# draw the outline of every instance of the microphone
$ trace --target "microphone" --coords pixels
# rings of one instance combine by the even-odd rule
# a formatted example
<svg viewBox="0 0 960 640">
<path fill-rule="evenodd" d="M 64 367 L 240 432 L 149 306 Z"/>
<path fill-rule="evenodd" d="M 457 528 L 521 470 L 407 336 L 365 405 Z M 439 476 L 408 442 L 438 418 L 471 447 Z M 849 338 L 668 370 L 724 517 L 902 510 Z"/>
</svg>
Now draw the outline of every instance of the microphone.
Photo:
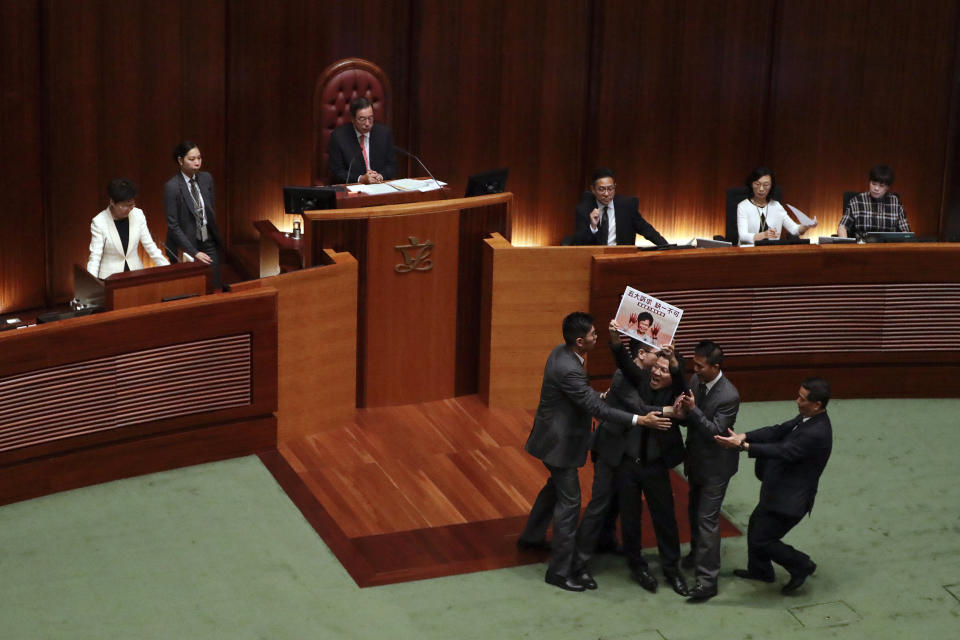
<svg viewBox="0 0 960 640">
<path fill-rule="evenodd" d="M 440 187 L 439 183 L 427 167 L 418 157 L 407 150 L 394 144 L 394 150 L 402 153 L 416 160 L 419 164 L 428 174 L 441 191 L 444 199 L 448 199 L 448 196 L 444 189 Z"/>
<path fill-rule="evenodd" d="M 171 262 L 171 264 L 180 262 L 175 253 L 168 248 L 163 241 L 158 239 L 154 241 L 160 246 Z"/>
<path fill-rule="evenodd" d="M 354 154 L 350 161 L 346 178 L 346 183 L 350 184 L 350 176 L 353 162 L 362 154 L 362 150 L 359 152 Z M 359 180 L 359 173 L 358 175 L 358 182 Z"/>
</svg>

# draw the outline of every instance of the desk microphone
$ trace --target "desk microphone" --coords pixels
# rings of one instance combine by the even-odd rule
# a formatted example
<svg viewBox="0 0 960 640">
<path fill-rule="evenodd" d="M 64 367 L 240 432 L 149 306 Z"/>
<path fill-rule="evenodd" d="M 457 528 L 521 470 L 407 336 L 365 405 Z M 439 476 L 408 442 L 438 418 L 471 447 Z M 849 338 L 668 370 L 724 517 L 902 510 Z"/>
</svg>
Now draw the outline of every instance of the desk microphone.
<svg viewBox="0 0 960 640">
<path fill-rule="evenodd" d="M 350 182 L 350 176 L 353 162 L 362 154 L 362 150 L 359 152 L 354 154 L 350 161 L 346 178 L 346 183 L 349 184 Z M 359 180 L 359 174 L 358 176 L 358 182 Z"/>
<path fill-rule="evenodd" d="M 394 150 L 398 151 L 416 160 L 419 164 L 428 174 L 441 191 L 444 199 L 448 198 L 446 191 L 440 186 L 438 182 L 430 171 L 422 161 L 415 155 L 401 147 L 394 145 Z"/>
<path fill-rule="evenodd" d="M 171 261 L 171 264 L 175 263 L 179 263 L 180 261 L 174 253 L 169 250 L 163 241 L 158 239 L 155 241 L 164 251 L 164 252 Z"/>
</svg>

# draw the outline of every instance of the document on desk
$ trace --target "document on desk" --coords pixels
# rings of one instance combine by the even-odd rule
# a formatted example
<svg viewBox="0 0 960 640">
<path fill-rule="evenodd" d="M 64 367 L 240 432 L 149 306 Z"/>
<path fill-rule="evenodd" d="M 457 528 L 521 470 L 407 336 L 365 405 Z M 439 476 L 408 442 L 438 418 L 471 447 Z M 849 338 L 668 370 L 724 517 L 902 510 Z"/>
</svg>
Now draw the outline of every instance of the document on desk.
<svg viewBox="0 0 960 640">
<path fill-rule="evenodd" d="M 406 191 L 430 191 L 440 189 L 448 183 L 431 179 L 427 180 L 406 178 L 407 179 L 397 179 L 390 182 L 390 184 L 399 190 Z"/>
<path fill-rule="evenodd" d="M 378 183 L 376 184 L 363 184 L 351 185 L 346 188 L 350 191 L 362 193 L 370 195 L 376 195 L 396 192 L 397 190 L 388 183 Z"/>
</svg>

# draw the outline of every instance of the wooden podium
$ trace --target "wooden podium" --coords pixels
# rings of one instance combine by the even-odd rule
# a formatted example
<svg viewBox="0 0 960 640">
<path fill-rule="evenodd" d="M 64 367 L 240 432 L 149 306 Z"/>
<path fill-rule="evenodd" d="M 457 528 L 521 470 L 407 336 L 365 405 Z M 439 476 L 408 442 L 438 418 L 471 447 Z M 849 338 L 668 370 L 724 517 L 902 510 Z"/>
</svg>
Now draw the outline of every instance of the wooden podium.
<svg viewBox="0 0 960 640">
<path fill-rule="evenodd" d="M 357 386 L 357 406 L 387 406 L 436 400 L 477 392 L 479 347 L 481 283 L 481 260 L 483 239 L 495 231 L 509 238 L 511 193 L 486 196 L 349 209 L 304 212 L 306 264 L 316 265 L 326 249 L 353 254 L 359 264 Z"/>
<path fill-rule="evenodd" d="M 166 299 L 184 296 L 203 295 L 211 290 L 211 267 L 199 262 L 182 262 L 176 264 L 114 274 L 102 280 L 91 275 L 81 265 L 74 265 L 74 286 L 75 296 L 85 303 L 99 300 L 106 310 L 122 309 L 160 302 Z"/>
</svg>

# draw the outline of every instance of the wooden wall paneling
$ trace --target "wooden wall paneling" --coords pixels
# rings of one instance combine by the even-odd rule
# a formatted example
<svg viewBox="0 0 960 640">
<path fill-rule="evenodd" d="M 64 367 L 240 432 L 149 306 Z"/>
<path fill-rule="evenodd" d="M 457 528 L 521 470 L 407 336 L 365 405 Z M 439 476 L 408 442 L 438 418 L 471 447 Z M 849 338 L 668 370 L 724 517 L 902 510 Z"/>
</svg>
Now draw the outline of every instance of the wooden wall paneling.
<svg viewBox="0 0 960 640">
<path fill-rule="evenodd" d="M 44 244 L 44 207 L 42 170 L 43 134 L 41 119 L 40 50 L 39 30 L 40 18 L 39 4 L 34 2 L 0 2 L 0 60 L 4 61 L 0 68 L 0 137 L 7 150 L 1 164 L 6 190 L 5 214 L 0 217 L 0 314 L 19 309 L 42 306 L 44 302 L 45 259 Z"/>
<path fill-rule="evenodd" d="M 954 52 L 952 83 L 949 114 L 950 120 L 947 136 L 947 148 L 943 186 L 943 197 L 941 205 L 940 232 L 940 241 L 960 241 L 960 178 L 960 118 L 960 15 L 958 15 L 955 29 Z"/>
<path fill-rule="evenodd" d="M 184 135 L 197 135 L 214 161 L 215 180 L 217 155 L 222 154 L 222 142 L 216 139 L 218 127 L 224 127 L 221 89 L 223 66 L 217 55 L 223 31 L 215 28 L 223 13 L 223 3 L 156 3 L 143 0 L 115 6 L 90 0 L 73 3 L 42 3 L 43 55 L 47 149 L 48 204 L 51 299 L 57 302 L 71 297 L 70 272 L 73 263 L 86 263 L 90 219 L 107 205 L 106 184 L 111 178 L 126 177 L 139 184 L 138 204 L 145 212 L 153 234 L 162 239 L 165 235 L 162 187 L 176 169 L 170 156 L 173 146 Z M 200 78 L 211 78 L 202 90 Z"/>
<path fill-rule="evenodd" d="M 230 2 L 227 14 L 227 112 L 229 116 L 227 139 L 231 217 L 231 240 L 236 243 L 252 243 L 257 239 L 252 223 L 265 218 L 284 231 L 290 231 L 294 217 L 283 213 L 282 186 L 311 184 L 312 124 L 313 91 L 318 75 L 334 60 L 356 56 L 374 61 L 389 75 L 393 92 L 393 126 L 396 144 L 407 147 L 409 14 L 405 2 L 364 0 L 347 6 L 338 2 L 315 2 L 296 0 L 268 5 L 247 0 Z"/>
<path fill-rule="evenodd" d="M 597 317 L 613 313 L 625 286 L 642 284 L 645 292 L 685 309 L 676 340 L 677 349 L 689 356 L 697 340 L 716 339 L 729 355 L 724 365 L 734 378 L 742 371 L 753 372 L 738 385 L 745 399 L 767 399 L 772 389 L 791 394 L 802 377 L 816 370 L 834 381 L 838 396 L 864 395 L 867 386 L 857 377 L 872 369 L 877 372 L 872 393 L 899 374 L 902 379 L 895 394 L 941 396 L 956 392 L 941 376 L 944 367 L 960 367 L 960 352 L 955 348 L 960 335 L 960 277 L 949 266 L 959 250 L 948 243 L 878 246 L 811 246 L 704 250 L 615 257 L 596 256 L 592 265 L 590 311 Z M 588 370 L 594 379 L 608 377 L 615 367 L 604 333 L 588 362 Z M 917 316 L 928 318 L 915 332 Z"/>
<path fill-rule="evenodd" d="M 62 454 L 0 467 L 0 505 L 115 480 L 274 450 L 276 445 L 276 418 L 269 416 L 235 421 L 199 429 L 164 433 L 99 447 L 81 448 Z"/>
<path fill-rule="evenodd" d="M 481 334 L 482 344 L 480 394 L 491 408 L 535 408 L 538 401 L 544 365 L 552 348 L 563 342 L 561 327 L 563 317 L 574 311 L 586 311 L 589 305 L 590 267 L 592 256 L 605 253 L 633 253 L 633 248 L 579 247 L 514 247 L 497 236 L 485 242 L 484 263 L 485 279 L 482 316 L 489 319 L 489 325 Z M 605 320 L 596 318 L 602 331 Z"/>
<path fill-rule="evenodd" d="M 453 397 L 456 367 L 456 326 L 458 269 L 459 207 L 451 210 L 410 216 L 395 216 L 375 218 L 369 221 L 368 252 L 366 270 L 366 292 L 360 312 L 366 338 L 360 349 L 363 362 L 363 405 L 370 407 L 405 404 Z M 404 255 L 414 256 L 417 250 L 408 250 L 406 255 L 393 247 L 408 244 L 411 237 L 421 244 L 427 241 L 434 243 L 429 255 L 433 268 L 427 271 L 396 272 L 395 266 L 404 262 Z"/>
<path fill-rule="evenodd" d="M 618 193 L 639 196 L 641 213 L 669 240 L 684 242 L 695 236 L 710 236 L 724 231 L 724 189 L 741 184 L 745 175 L 761 158 L 772 41 L 777 37 L 771 29 L 774 4 L 760 0 L 713 3 L 685 0 L 678 2 L 604 3 L 597 16 L 600 45 L 593 74 L 599 75 L 594 119 L 589 125 L 593 140 L 580 185 L 585 186 L 596 166 L 610 166 L 617 171 Z"/>
<path fill-rule="evenodd" d="M 268 286 L 278 290 L 278 441 L 283 442 L 337 427 L 353 420 L 356 406 L 357 292 L 358 263 L 350 254 L 327 251 L 325 255 L 333 262 L 329 266 L 311 268 L 238 284 L 233 287 L 233 291 L 243 291 Z"/>
<path fill-rule="evenodd" d="M 834 234 L 840 218 L 843 190 L 866 190 L 869 167 L 887 161 L 896 171 L 895 191 L 901 194 L 912 229 L 920 235 L 937 235 L 946 152 L 952 70 L 957 39 L 958 5 L 954 2 L 923 2 L 906 9 L 898 2 L 782 0 L 782 19 L 777 28 L 777 63 L 770 116 L 774 122 L 771 150 L 773 167 L 785 188 L 785 199 L 821 221 L 820 234 Z"/>
<path fill-rule="evenodd" d="M 557 242 L 572 228 L 572 208 L 580 188 L 580 162 L 586 83 L 589 3 L 583 1 L 510 3 L 444 2 L 424 0 L 417 4 L 420 16 L 414 59 L 418 108 L 412 115 L 412 143 L 436 176 L 449 182 L 455 194 L 462 193 L 469 174 L 503 165 L 510 168 L 509 190 L 514 193 L 517 216 L 512 238 L 518 243 Z"/>
<path fill-rule="evenodd" d="M 123 423 L 122 416 L 114 415 L 118 429 L 76 435 L 67 440 L 58 439 L 4 452 L 0 458 L 0 465 L 64 452 L 73 449 L 109 444 L 119 439 L 147 437 L 162 432 L 196 428 L 203 425 L 272 414 L 277 408 L 277 376 L 276 291 L 265 290 L 231 295 L 214 295 L 81 317 L 0 335 L 0 349 L 5 354 L 0 366 L 0 379 L 4 379 L 6 392 L 15 396 L 24 383 L 20 379 L 45 370 L 83 368 L 86 363 L 114 358 L 122 359 L 156 350 L 227 337 L 249 336 L 251 386 L 248 401 L 241 405 L 194 414 L 178 415 L 141 422 Z M 90 394 L 107 393 L 109 389 L 83 387 L 83 381 L 66 371 L 63 375 L 63 395 L 73 391 L 88 401 Z M 30 398 L 31 402 L 54 403 L 66 401 L 57 394 L 48 394 L 41 398 Z M 18 409 L 8 395 L 3 409 L 16 413 Z M 177 364 L 161 357 L 157 363 L 160 368 Z"/>
</svg>

